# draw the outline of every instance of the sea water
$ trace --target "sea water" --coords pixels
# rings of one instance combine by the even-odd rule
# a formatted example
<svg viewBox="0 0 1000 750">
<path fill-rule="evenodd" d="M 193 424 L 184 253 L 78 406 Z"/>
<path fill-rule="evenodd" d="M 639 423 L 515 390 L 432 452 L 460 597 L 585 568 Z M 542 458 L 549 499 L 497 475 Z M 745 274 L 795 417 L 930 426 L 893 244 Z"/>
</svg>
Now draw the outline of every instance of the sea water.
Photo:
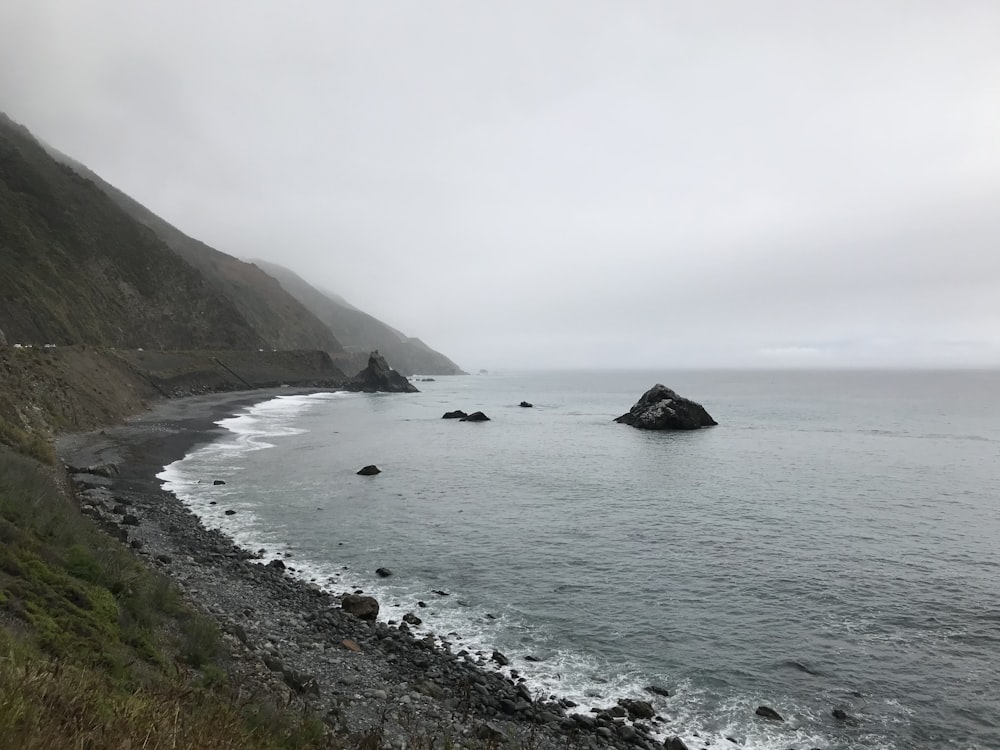
<svg viewBox="0 0 1000 750">
<path fill-rule="evenodd" d="M 691 747 L 743 748 L 1000 748 L 1000 372 L 664 372 L 508 373 L 420 380 L 418 394 L 321 393 L 278 397 L 222 421 L 229 434 L 164 469 L 163 482 L 205 520 L 268 559 L 281 556 L 301 576 L 337 592 L 359 588 L 377 597 L 387 621 L 412 611 L 456 650 L 505 653 L 536 694 L 569 697 L 584 711 L 627 697 L 647 698 Z M 675 433 L 642 431 L 612 422 L 657 381 L 703 404 L 720 424 L 712 429 Z M 449 409 L 483 410 L 492 421 L 471 424 L 440 418 Z M 753 714 L 764 703 L 780 711 L 786 722 L 774 723 Z M 375 477 L 357 476 L 356 470 L 374 462 L 383 472 Z M 648 693 L 650 685 L 669 689 L 669 698 Z M 847 712 L 847 722 L 830 715 L 835 707 Z M 379 566 L 394 571 L 389 579 L 376 576 Z"/>
</svg>

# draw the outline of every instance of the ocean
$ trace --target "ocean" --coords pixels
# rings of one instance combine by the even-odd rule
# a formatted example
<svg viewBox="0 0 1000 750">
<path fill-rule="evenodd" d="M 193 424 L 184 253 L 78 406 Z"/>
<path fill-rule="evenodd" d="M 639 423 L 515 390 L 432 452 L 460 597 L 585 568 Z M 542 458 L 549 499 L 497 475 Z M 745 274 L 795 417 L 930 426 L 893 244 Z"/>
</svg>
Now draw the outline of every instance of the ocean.
<svg viewBox="0 0 1000 750">
<path fill-rule="evenodd" d="M 536 694 L 568 696 L 584 711 L 627 697 L 647 698 L 691 748 L 803 749 L 1000 748 L 1000 372 L 944 371 L 501 372 L 418 381 L 419 394 L 322 393 L 280 396 L 223 421 L 227 434 L 165 468 L 160 479 L 212 527 L 220 528 L 244 546 L 284 560 L 300 576 L 337 592 L 361 589 L 379 599 L 382 619 L 395 620 L 412 611 L 457 651 L 503 653 Z M 612 422 L 657 381 L 704 405 L 720 425 L 693 433 L 646 432 Z M 483 410 L 492 421 L 472 424 L 440 418 L 450 409 Z M 781 724 L 754 715 L 757 705 L 770 705 L 786 719 Z M 355 475 L 367 463 L 382 468 L 375 478 Z M 645 691 L 648 685 L 666 688 L 669 698 Z"/>
</svg>

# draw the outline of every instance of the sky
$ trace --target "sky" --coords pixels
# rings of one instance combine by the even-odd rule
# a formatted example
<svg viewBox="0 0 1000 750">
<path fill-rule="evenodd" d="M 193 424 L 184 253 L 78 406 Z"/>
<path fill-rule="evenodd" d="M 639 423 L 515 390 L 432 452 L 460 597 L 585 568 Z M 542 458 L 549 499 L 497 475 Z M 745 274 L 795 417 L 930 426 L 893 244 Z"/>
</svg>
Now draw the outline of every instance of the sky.
<svg viewBox="0 0 1000 750">
<path fill-rule="evenodd" d="M 4 0 L 0 5 L 0 109 L 194 237 L 235 256 L 277 262 L 448 355 L 465 368 L 604 367 L 952 367 L 1000 365 L 1000 3 L 995 0 L 718 1 L 566 0 L 443 1 L 250 0 Z"/>
</svg>

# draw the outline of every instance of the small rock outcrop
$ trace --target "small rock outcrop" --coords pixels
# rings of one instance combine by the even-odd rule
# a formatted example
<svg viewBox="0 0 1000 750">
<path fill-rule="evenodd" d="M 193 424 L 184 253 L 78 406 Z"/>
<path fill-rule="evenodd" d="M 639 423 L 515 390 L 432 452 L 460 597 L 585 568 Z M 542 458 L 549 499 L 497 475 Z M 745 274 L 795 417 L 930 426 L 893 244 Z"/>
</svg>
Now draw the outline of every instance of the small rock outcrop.
<svg viewBox="0 0 1000 750">
<path fill-rule="evenodd" d="M 525 408 L 532 408 L 533 404 L 529 402 L 525 401 L 521 401 L 519 405 L 520 407 Z"/>
<path fill-rule="evenodd" d="M 718 424 L 701 405 L 683 397 L 661 384 L 656 384 L 644 394 L 627 413 L 615 419 L 615 421 L 642 429 L 657 430 L 693 430 Z"/>
<path fill-rule="evenodd" d="M 368 465 L 355 472 L 359 475 L 366 476 L 372 476 L 381 473 L 381 470 L 375 465 Z"/>
<path fill-rule="evenodd" d="M 770 720 L 782 722 L 784 721 L 783 717 L 774 709 L 768 706 L 764 706 L 762 705 L 757 708 L 755 712 L 757 715 Z"/>
<path fill-rule="evenodd" d="M 626 709 L 631 719 L 651 719 L 655 716 L 655 712 L 651 704 L 647 701 L 634 699 L 621 699 L 618 704 Z"/>
<path fill-rule="evenodd" d="M 380 577 L 385 578 L 390 577 L 394 574 L 391 570 L 385 567 L 380 567 L 376 570 L 376 574 Z"/>
<path fill-rule="evenodd" d="M 442 417 L 442 419 L 462 419 L 468 417 L 467 413 L 461 410 L 453 410 L 445 413 Z"/>
<path fill-rule="evenodd" d="M 464 417 L 460 417 L 460 421 L 475 422 L 479 422 L 490 421 L 490 418 L 481 411 L 476 411 Z"/>
<path fill-rule="evenodd" d="M 363 620 L 369 620 L 374 621 L 377 617 L 379 610 L 379 605 L 376 599 L 372 597 L 354 594 L 347 594 L 342 597 L 341 604 L 342 610 Z"/>
<path fill-rule="evenodd" d="M 389 366 L 383 356 L 376 350 L 371 353 L 369 359 L 367 367 L 350 380 L 349 386 L 359 390 L 369 392 L 418 392 L 417 388 L 404 377 Z"/>
</svg>

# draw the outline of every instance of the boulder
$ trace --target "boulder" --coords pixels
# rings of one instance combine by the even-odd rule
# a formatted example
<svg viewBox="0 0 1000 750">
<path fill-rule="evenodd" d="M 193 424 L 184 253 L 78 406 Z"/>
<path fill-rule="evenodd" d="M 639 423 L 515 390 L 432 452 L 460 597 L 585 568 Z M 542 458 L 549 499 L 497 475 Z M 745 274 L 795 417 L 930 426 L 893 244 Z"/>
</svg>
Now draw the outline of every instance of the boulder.
<svg viewBox="0 0 1000 750">
<path fill-rule="evenodd" d="M 521 401 L 519 405 L 523 408 L 532 408 L 533 404 L 526 401 Z"/>
<path fill-rule="evenodd" d="M 442 416 L 442 419 L 462 419 L 468 417 L 467 413 L 461 410 L 456 410 L 447 412 Z"/>
<path fill-rule="evenodd" d="M 104 478 L 113 478 L 119 476 L 119 469 L 117 465 L 113 463 L 105 463 L 82 467 L 67 466 L 70 473 L 79 474 L 88 474 Z"/>
<path fill-rule="evenodd" d="M 297 693 L 310 693 L 317 696 L 319 695 L 319 688 L 318 683 L 315 677 L 288 667 L 284 667 L 280 670 L 285 683 Z"/>
<path fill-rule="evenodd" d="M 367 367 L 349 381 L 349 386 L 355 389 L 367 392 L 418 392 L 417 388 L 404 377 L 389 366 L 383 356 L 376 350 L 371 353 L 369 359 Z"/>
<path fill-rule="evenodd" d="M 403 615 L 402 620 L 410 625 L 418 626 L 422 624 L 422 619 L 411 613 L 407 613 Z"/>
<path fill-rule="evenodd" d="M 659 430 L 693 430 L 718 424 L 701 405 L 680 396 L 670 389 L 661 384 L 656 384 L 644 394 L 627 413 L 615 419 L 616 422 L 627 424 L 640 429 Z"/>
<path fill-rule="evenodd" d="M 379 610 L 379 605 L 376 599 L 372 597 L 354 594 L 345 594 L 341 600 L 341 606 L 342 610 L 363 620 L 376 620 Z"/>
<path fill-rule="evenodd" d="M 479 422 L 490 421 L 490 418 L 485 415 L 482 411 L 476 411 L 464 417 L 460 418 L 460 421 L 466 422 Z"/>
<path fill-rule="evenodd" d="M 384 567 L 380 567 L 376 570 L 376 574 L 380 577 L 385 578 L 392 576 L 393 572 L 389 569 Z"/>
<path fill-rule="evenodd" d="M 783 722 L 784 720 L 782 716 L 774 709 L 768 706 L 760 706 L 755 710 L 756 715 L 772 720 Z"/>
<path fill-rule="evenodd" d="M 213 481 L 213 486 L 221 486 L 226 484 L 226 481 L 217 479 Z"/>
<path fill-rule="evenodd" d="M 631 719 L 652 719 L 655 715 L 655 711 L 649 702 L 643 700 L 627 699 L 621 699 L 618 704 L 626 709 Z"/>
<path fill-rule="evenodd" d="M 680 737 L 673 736 L 666 739 L 663 744 L 665 750 L 688 750 L 687 746 Z"/>
<path fill-rule="evenodd" d="M 375 465 L 367 465 L 355 473 L 364 476 L 372 476 L 381 473 L 381 470 Z"/>
</svg>

